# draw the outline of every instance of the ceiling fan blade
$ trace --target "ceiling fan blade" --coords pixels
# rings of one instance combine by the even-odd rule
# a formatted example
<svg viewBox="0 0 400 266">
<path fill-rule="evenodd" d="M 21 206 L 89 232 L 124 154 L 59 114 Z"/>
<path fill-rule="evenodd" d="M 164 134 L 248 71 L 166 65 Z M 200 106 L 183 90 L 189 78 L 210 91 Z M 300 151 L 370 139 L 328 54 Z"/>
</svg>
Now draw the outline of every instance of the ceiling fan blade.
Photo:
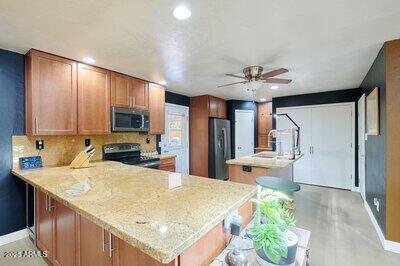
<svg viewBox="0 0 400 266">
<path fill-rule="evenodd" d="M 278 69 L 264 73 L 260 75 L 261 77 L 265 79 L 268 78 L 283 74 L 289 72 L 288 70 L 284 68 L 279 68 L 281 69 Z"/>
<path fill-rule="evenodd" d="M 228 84 L 221 85 L 217 86 L 219 88 L 228 86 L 238 84 L 243 84 L 248 82 L 246 81 L 242 81 L 240 82 L 236 82 Z"/>
<path fill-rule="evenodd" d="M 261 79 L 267 83 L 285 84 L 289 84 L 292 80 L 288 79 L 270 78 L 266 79 Z"/>
<path fill-rule="evenodd" d="M 243 76 L 240 76 L 232 74 L 224 74 L 227 76 L 238 78 L 244 79 L 247 80 L 247 78 Z"/>
</svg>

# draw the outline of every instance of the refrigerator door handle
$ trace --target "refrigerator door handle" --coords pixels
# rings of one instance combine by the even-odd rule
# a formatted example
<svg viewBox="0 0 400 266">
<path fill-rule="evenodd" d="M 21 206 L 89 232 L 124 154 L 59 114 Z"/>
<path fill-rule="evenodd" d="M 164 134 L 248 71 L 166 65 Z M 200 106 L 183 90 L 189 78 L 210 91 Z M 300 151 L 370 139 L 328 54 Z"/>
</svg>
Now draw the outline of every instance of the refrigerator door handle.
<svg viewBox="0 0 400 266">
<path fill-rule="evenodd" d="M 226 129 L 224 128 L 222 128 L 223 138 L 224 145 L 223 148 L 224 159 L 227 159 L 227 142 Z"/>
</svg>

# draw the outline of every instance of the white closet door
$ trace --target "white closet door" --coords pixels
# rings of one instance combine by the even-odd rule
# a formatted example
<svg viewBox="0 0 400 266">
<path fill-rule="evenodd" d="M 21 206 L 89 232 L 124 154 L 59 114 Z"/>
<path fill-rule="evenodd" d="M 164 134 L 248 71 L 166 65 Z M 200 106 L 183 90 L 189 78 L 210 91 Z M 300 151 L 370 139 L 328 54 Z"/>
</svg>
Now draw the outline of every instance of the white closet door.
<svg viewBox="0 0 400 266">
<path fill-rule="evenodd" d="M 336 105 L 332 106 L 320 106 L 312 109 L 311 113 L 312 127 L 312 171 L 312 182 L 308 183 L 319 185 L 347 189 L 351 189 L 351 181 L 352 165 L 353 161 L 352 156 L 352 149 L 351 145 L 352 141 L 352 114 L 351 116 L 352 109 L 350 105 Z"/>
<path fill-rule="evenodd" d="M 311 126 L 311 108 L 301 108 L 278 108 L 276 112 L 280 114 L 287 113 L 300 127 L 300 147 L 303 157 L 299 160 L 294 163 L 294 169 L 293 174 L 295 182 L 306 183 L 312 183 L 312 157 L 310 153 L 311 141 L 312 137 Z M 276 120 L 276 128 L 281 129 L 296 128 L 287 117 L 281 116 Z"/>
</svg>

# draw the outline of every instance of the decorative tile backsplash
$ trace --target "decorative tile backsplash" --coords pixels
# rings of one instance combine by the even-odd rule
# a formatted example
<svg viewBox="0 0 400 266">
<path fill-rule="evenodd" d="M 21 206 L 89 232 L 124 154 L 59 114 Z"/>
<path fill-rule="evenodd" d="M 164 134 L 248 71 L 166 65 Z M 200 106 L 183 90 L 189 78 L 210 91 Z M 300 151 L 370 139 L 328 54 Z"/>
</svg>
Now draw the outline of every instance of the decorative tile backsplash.
<svg viewBox="0 0 400 266">
<path fill-rule="evenodd" d="M 128 142 L 141 144 L 142 151 L 151 151 L 156 150 L 156 135 L 147 135 L 136 133 L 113 133 L 109 135 L 95 136 L 12 136 L 13 158 L 14 167 L 18 165 L 18 158 L 20 157 L 41 155 L 44 166 L 56 166 L 69 165 L 76 155 L 85 148 L 84 143 L 86 138 L 91 140 L 91 145 L 95 148 L 96 152 L 92 159 L 93 161 L 102 159 L 102 147 L 104 144 L 115 143 L 126 143 Z M 44 150 L 36 150 L 36 140 L 44 140 Z M 146 138 L 150 138 L 150 144 L 146 143 Z"/>
</svg>

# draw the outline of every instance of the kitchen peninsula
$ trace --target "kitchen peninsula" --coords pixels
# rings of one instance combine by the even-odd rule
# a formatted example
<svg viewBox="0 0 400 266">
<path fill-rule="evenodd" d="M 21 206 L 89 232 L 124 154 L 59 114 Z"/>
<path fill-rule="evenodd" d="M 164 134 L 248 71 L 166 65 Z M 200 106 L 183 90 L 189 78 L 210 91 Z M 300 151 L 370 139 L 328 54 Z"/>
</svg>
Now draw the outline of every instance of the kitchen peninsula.
<svg viewBox="0 0 400 266">
<path fill-rule="evenodd" d="M 45 167 L 40 169 L 26 170 L 13 169 L 13 174 L 34 186 L 36 190 L 36 237 L 38 248 L 48 251 L 48 259 L 56 265 L 159 265 L 163 264 L 179 265 L 209 264 L 224 249 L 230 238 L 229 233 L 224 230 L 223 220 L 238 208 L 243 218 L 243 226 L 251 220 L 252 212 L 250 200 L 256 193 L 255 186 L 222 181 L 132 166 L 110 161 L 94 163 L 88 168 L 74 170 L 69 167 Z M 181 175 L 182 186 L 174 189 L 168 189 L 170 175 Z"/>
<path fill-rule="evenodd" d="M 293 179 L 293 164 L 303 156 L 301 155 L 296 155 L 294 159 L 288 159 L 284 157 L 279 157 L 277 153 L 273 151 L 264 151 L 252 155 L 244 156 L 233 159 L 226 161 L 228 165 L 229 169 L 229 180 L 233 182 L 237 182 L 241 183 L 255 185 L 255 178 L 261 176 L 273 176 L 291 179 Z"/>
</svg>

